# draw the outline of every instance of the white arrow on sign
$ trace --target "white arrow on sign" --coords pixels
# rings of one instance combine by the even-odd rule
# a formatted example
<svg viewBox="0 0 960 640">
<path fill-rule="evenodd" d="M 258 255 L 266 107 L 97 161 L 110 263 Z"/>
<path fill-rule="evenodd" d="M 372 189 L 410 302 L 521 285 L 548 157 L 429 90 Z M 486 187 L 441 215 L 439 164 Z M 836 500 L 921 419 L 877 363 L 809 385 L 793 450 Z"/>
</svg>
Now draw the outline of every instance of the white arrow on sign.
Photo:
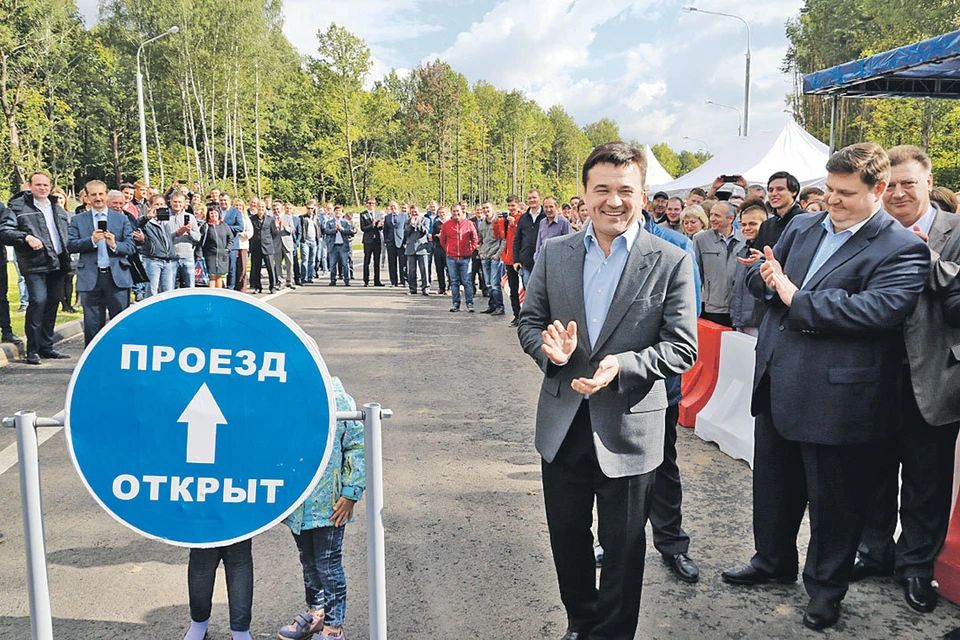
<svg viewBox="0 0 960 640">
<path fill-rule="evenodd" d="M 210 464 L 215 463 L 217 425 L 223 425 L 228 424 L 215 399 L 205 383 L 200 388 L 178 419 L 178 423 L 187 423 L 187 445 L 186 462 Z"/>
</svg>

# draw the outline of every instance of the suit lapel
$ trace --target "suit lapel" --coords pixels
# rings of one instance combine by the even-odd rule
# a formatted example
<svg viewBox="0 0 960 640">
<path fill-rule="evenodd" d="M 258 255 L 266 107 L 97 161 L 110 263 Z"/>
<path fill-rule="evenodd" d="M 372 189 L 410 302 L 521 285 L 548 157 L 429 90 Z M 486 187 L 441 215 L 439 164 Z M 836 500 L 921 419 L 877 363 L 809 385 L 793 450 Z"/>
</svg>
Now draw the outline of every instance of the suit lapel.
<svg viewBox="0 0 960 640">
<path fill-rule="evenodd" d="M 820 243 L 826 232 L 820 225 L 823 217 L 813 221 L 805 231 L 799 234 L 800 240 L 799 246 L 791 250 L 786 262 L 783 266 L 785 273 L 791 281 L 799 286 L 803 281 Z"/>
<path fill-rule="evenodd" d="M 583 289 L 584 285 L 583 272 L 586 252 L 583 234 L 576 234 L 567 241 L 560 269 L 562 274 L 564 289 L 568 303 L 573 311 L 573 320 L 577 323 L 578 335 L 585 336 L 587 328 L 583 296 Z M 590 342 L 584 342 L 585 346 Z"/>
<path fill-rule="evenodd" d="M 651 267 L 659 258 L 659 251 L 654 248 L 650 239 L 652 235 L 641 227 L 625 265 L 599 336 L 592 351 L 591 355 L 596 354 L 620 323 L 627 311 L 642 289 L 644 283 L 652 271 Z M 581 286 L 582 284 L 582 267 L 581 269 Z"/>
<path fill-rule="evenodd" d="M 808 290 L 814 289 L 825 277 L 840 266 L 854 257 L 866 248 L 877 233 L 886 214 L 881 208 L 863 228 L 839 248 L 817 271 L 803 289 Z"/>
<path fill-rule="evenodd" d="M 928 243 L 930 248 L 938 254 L 941 253 L 951 236 L 952 229 L 948 223 L 946 216 L 951 215 L 938 210 L 930 230 Z"/>
</svg>

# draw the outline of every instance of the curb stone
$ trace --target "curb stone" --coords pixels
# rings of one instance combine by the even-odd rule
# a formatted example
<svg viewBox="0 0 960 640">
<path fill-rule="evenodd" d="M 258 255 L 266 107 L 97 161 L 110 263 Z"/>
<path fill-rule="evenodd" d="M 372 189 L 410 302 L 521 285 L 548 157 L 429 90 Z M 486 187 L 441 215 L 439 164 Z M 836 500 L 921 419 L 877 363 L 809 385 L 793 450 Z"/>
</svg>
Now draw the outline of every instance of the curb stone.
<svg viewBox="0 0 960 640">
<path fill-rule="evenodd" d="M 83 333 L 82 323 L 82 319 L 75 319 L 59 325 L 55 328 L 54 339 L 55 344 L 74 337 Z M 11 343 L 0 343 L 0 367 L 4 367 L 12 362 L 16 362 L 22 359 L 25 353 L 25 346 L 21 348 Z"/>
</svg>

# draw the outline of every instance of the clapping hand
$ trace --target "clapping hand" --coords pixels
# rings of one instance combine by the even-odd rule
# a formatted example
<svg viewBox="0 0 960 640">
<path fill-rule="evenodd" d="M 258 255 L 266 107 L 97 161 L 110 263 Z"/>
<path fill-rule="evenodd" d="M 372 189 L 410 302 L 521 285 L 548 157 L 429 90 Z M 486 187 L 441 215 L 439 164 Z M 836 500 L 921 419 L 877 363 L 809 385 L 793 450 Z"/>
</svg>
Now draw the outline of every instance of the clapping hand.
<svg viewBox="0 0 960 640">
<path fill-rule="evenodd" d="M 798 289 L 789 279 L 784 273 L 780 264 L 775 258 L 770 247 L 766 246 L 764 249 L 765 262 L 760 268 L 760 274 L 767 286 L 776 291 L 784 304 L 789 307 L 792 303 L 793 296 Z"/>
<path fill-rule="evenodd" d="M 543 344 L 541 348 L 550 360 L 557 365 L 562 365 L 566 363 L 577 348 L 577 327 L 575 321 L 570 321 L 566 327 L 558 320 L 556 320 L 542 332 Z"/>
<path fill-rule="evenodd" d="M 619 361 L 615 355 L 611 354 L 604 357 L 601 361 L 597 370 L 592 378 L 578 378 L 572 381 L 571 385 L 573 389 L 579 393 L 586 395 L 591 395 L 596 393 L 611 383 L 616 378 L 620 371 Z"/>
</svg>

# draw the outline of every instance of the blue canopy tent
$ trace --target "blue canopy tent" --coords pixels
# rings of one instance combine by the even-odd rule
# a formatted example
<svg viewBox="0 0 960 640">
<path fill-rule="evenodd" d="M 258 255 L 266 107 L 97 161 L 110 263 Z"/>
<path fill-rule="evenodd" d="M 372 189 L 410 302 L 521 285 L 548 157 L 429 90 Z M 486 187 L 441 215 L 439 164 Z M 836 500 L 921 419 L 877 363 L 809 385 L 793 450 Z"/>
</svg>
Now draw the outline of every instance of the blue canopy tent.
<svg viewBox="0 0 960 640">
<path fill-rule="evenodd" d="M 832 100 L 832 110 L 830 145 L 831 152 L 835 147 L 835 127 L 838 98 L 921 98 L 960 99 L 960 30 L 901 47 L 858 60 L 808 74 L 803 77 L 803 94 L 830 96 Z"/>
</svg>

